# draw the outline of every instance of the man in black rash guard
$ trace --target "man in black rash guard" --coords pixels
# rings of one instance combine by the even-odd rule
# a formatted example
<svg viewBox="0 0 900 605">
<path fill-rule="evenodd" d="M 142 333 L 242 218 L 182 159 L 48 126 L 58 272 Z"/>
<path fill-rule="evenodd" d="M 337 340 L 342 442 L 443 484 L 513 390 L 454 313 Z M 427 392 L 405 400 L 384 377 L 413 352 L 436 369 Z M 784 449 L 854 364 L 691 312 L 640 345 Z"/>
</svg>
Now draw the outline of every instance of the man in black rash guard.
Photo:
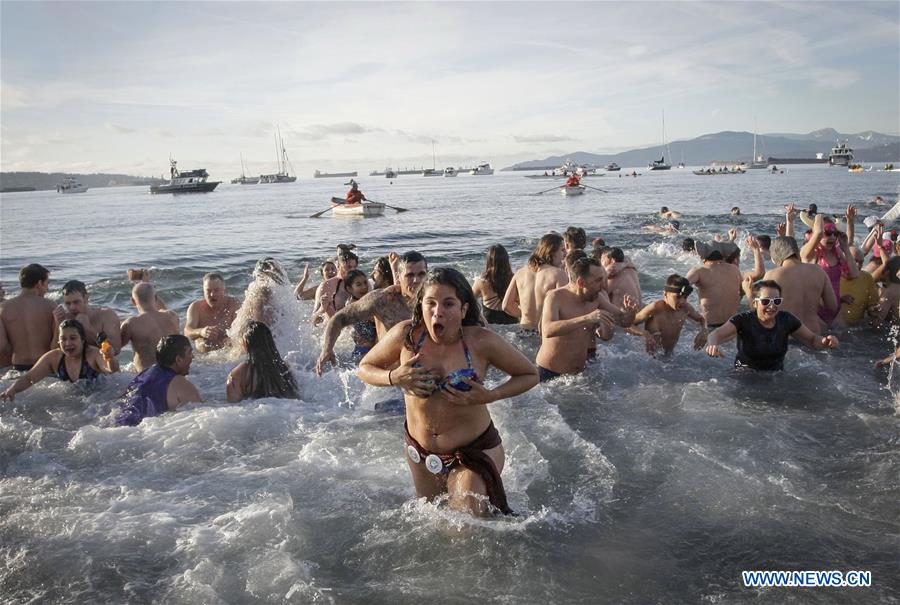
<svg viewBox="0 0 900 605">
<path fill-rule="evenodd" d="M 764 371 L 774 371 L 783 370 L 784 358 L 788 349 L 788 340 L 792 335 L 804 344 L 814 349 L 837 348 L 839 343 L 836 337 L 829 335 L 822 337 L 814 333 L 791 313 L 778 310 L 783 300 L 779 284 L 773 280 L 760 280 L 751 285 L 751 310 L 734 316 L 722 326 L 709 334 L 706 351 L 711 358 L 724 356 L 719 348 L 720 344 L 737 337 L 737 353 L 734 367 L 744 367 Z"/>
</svg>

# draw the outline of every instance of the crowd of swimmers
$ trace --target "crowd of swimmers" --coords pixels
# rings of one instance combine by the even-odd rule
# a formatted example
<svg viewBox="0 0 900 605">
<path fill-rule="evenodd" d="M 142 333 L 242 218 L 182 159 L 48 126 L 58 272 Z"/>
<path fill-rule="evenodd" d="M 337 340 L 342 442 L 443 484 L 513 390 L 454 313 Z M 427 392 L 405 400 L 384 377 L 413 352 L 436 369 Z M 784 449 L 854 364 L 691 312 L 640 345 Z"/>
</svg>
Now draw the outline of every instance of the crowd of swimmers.
<svg viewBox="0 0 900 605">
<path fill-rule="evenodd" d="M 273 336 L 299 327 L 279 324 L 285 317 L 275 312 L 276 292 L 288 292 L 290 301 L 312 300 L 311 324 L 323 327 L 315 371 L 318 376 L 336 366 L 354 364 L 363 383 L 401 389 L 405 405 L 404 441 L 406 459 L 419 497 L 446 497 L 452 507 L 483 515 L 494 510 L 511 513 L 500 477 L 505 451 L 486 404 L 519 395 L 539 384 L 582 372 L 595 356 L 599 344 L 621 331 L 641 339 L 650 356 L 671 355 L 688 321 L 696 326 L 692 346 L 712 357 L 724 356 L 723 344 L 736 339 L 735 367 L 758 371 L 782 370 L 791 337 L 812 349 L 837 348 L 840 342 L 830 331 L 867 323 L 878 327 L 898 321 L 900 302 L 900 245 L 896 234 L 877 221 L 867 221 L 868 235 L 857 238 L 855 205 L 836 216 L 819 213 L 814 204 L 800 212 L 791 203 L 773 233 L 748 235 L 743 244 L 753 259 L 752 267 L 742 269 L 736 229 L 706 242 L 685 237 L 681 248 L 698 259 L 686 275 L 670 274 L 658 295 L 645 297 L 638 271 L 623 250 L 595 237 L 589 249 L 586 231 L 577 227 L 542 235 L 524 266 L 513 271 L 507 251 L 500 243 L 488 248 L 483 272 L 471 283 L 453 267 L 431 268 L 421 252 L 391 253 L 377 259 L 366 274 L 352 245 L 343 245 L 319 267 L 321 282 L 308 288 L 309 266 L 295 286 L 277 259 L 260 259 L 243 300 L 228 294 L 223 275 L 210 272 L 202 277 L 202 297 L 189 305 L 184 322 L 161 301 L 146 269 L 128 270 L 136 314 L 121 322 L 113 310 L 92 305 L 86 284 L 74 279 L 63 284 L 61 305 L 47 298 L 51 272 L 37 263 L 20 271 L 20 293 L 0 303 L 0 366 L 12 365 L 17 377 L 0 396 L 7 401 L 49 376 L 74 383 L 121 371 L 117 357 L 127 344 L 134 350 L 130 369 L 137 372 L 116 405 L 116 424 L 130 425 L 203 399 L 188 377 L 194 355 L 225 349 L 245 357 L 227 375 L 224 398 L 230 403 L 249 398 L 300 398 L 298 385 Z M 532 361 L 490 326 L 515 323 L 525 339 L 530 333 L 539 345 Z M 354 344 L 352 355 L 340 361 L 334 347 L 347 327 Z M 490 367 L 508 378 L 488 388 L 484 381 Z M 675 222 L 679 212 L 663 207 L 658 218 Z M 900 349 L 875 364 L 885 366 L 900 358 Z M 672 224 L 657 231 L 676 237 Z M 799 238 L 794 234 L 799 221 L 807 228 Z M 696 289 L 697 303 L 688 302 Z M 739 309 L 745 296 L 748 310 Z"/>
</svg>

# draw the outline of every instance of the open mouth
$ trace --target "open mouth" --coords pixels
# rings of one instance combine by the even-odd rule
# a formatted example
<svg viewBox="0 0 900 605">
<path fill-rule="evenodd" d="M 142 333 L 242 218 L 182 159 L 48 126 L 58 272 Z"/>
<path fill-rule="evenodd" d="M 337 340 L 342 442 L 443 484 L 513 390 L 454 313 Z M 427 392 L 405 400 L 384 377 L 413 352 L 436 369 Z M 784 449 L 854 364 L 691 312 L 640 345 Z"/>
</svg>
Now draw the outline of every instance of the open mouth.
<svg viewBox="0 0 900 605">
<path fill-rule="evenodd" d="M 445 331 L 445 326 L 440 323 L 434 323 L 432 326 L 432 330 L 436 338 L 441 338 Z"/>
</svg>

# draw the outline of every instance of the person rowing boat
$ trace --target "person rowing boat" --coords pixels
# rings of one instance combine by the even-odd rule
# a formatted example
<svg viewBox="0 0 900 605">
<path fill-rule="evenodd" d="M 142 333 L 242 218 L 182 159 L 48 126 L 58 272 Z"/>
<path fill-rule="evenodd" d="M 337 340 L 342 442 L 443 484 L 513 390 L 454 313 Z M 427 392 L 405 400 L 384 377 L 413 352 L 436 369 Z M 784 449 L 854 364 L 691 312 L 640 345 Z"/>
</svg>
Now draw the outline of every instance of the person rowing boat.
<svg viewBox="0 0 900 605">
<path fill-rule="evenodd" d="M 351 188 L 346 194 L 344 203 L 349 206 L 358 205 L 364 201 L 368 201 L 364 194 L 359 190 L 357 181 L 351 179 L 350 184 Z"/>
<path fill-rule="evenodd" d="M 567 187 L 578 187 L 580 184 L 580 178 L 576 173 L 572 173 L 568 178 L 564 186 Z"/>
</svg>

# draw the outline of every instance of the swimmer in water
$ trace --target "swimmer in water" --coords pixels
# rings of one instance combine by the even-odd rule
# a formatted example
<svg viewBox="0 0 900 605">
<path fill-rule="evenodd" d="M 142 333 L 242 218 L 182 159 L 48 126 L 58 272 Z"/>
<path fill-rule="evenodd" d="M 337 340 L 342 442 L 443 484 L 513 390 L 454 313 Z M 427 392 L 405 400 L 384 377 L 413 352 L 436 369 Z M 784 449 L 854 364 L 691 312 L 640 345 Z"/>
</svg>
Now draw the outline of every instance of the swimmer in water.
<svg viewBox="0 0 900 605">
<path fill-rule="evenodd" d="M 33 367 L 0 395 L 0 399 L 12 401 L 16 394 L 24 391 L 49 376 L 53 376 L 64 382 L 74 383 L 82 380 L 90 382 L 102 374 L 111 374 L 119 371 L 119 365 L 111 347 L 98 348 L 89 344 L 83 327 L 79 321 L 74 319 L 66 319 L 59 324 L 59 349 L 54 349 L 46 353 L 35 363 Z"/>
<path fill-rule="evenodd" d="M 407 462 L 418 496 L 432 500 L 448 494 L 450 507 L 477 515 L 490 514 L 492 507 L 507 515 L 511 513 L 501 478 L 505 457 L 501 439 L 491 419 L 488 404 L 524 393 L 538 383 L 537 371 L 528 359 L 501 336 L 479 325 L 480 315 L 474 295 L 464 276 L 453 268 L 441 268 L 429 272 L 415 304 L 412 319 L 396 324 L 362 360 L 358 374 L 364 382 L 377 386 L 400 386 L 405 394 L 406 413 L 405 436 Z M 491 389 L 482 384 L 490 366 L 510 376 L 508 380 Z"/>
<path fill-rule="evenodd" d="M 690 319 L 697 323 L 699 327 L 694 343 L 694 350 L 701 350 L 706 343 L 707 331 L 706 318 L 697 312 L 687 301 L 693 289 L 687 279 L 677 274 L 672 274 L 667 278 L 663 298 L 648 304 L 635 316 L 633 327 L 628 332 L 644 337 L 647 353 L 655 356 L 661 347 L 666 355 L 671 354 L 677 344 L 686 319 Z M 644 324 L 644 330 L 638 329 L 639 324 Z"/>
</svg>

